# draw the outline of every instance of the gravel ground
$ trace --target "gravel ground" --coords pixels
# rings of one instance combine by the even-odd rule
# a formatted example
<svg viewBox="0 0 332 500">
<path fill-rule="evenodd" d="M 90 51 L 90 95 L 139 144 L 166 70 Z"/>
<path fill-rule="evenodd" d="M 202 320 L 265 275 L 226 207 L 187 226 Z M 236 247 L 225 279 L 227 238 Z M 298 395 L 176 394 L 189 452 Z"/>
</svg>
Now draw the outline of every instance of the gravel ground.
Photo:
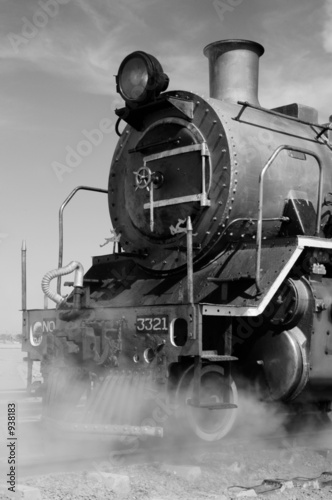
<svg viewBox="0 0 332 500">
<path fill-rule="evenodd" d="M 163 462 L 141 463 L 130 463 L 131 457 L 118 460 L 114 458 L 107 461 L 94 463 L 94 471 L 86 471 L 71 473 L 51 474 L 21 479 L 20 483 L 30 487 L 38 488 L 41 500 L 99 500 L 120 498 L 124 500 L 173 500 L 177 499 L 188 500 L 242 498 L 239 495 L 256 493 L 240 488 L 229 488 L 233 486 L 242 486 L 248 488 L 259 485 L 266 479 L 280 479 L 291 482 L 278 491 L 262 494 L 258 494 L 258 498 L 297 500 L 315 499 L 320 500 L 332 500 L 332 452 L 325 450 L 314 450 L 303 447 L 272 449 L 266 449 L 256 446 L 250 447 L 238 446 L 221 452 L 205 452 L 200 449 L 184 454 L 179 453 Z M 312 479 L 329 470 L 331 475 L 324 478 L 331 481 L 325 485 Z M 2 492 L 1 499 L 13 499 Z M 36 495 L 32 500 L 38 500 Z M 304 479 L 294 480 L 299 477 Z"/>
</svg>

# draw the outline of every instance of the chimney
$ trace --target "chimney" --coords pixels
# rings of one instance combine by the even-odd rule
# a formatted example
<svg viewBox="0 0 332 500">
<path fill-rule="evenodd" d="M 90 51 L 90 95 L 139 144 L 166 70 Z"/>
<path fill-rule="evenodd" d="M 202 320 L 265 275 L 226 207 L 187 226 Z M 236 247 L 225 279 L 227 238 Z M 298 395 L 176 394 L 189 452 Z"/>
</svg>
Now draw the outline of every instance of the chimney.
<svg viewBox="0 0 332 500">
<path fill-rule="evenodd" d="M 263 46 L 256 42 L 244 40 L 222 40 L 210 44 L 204 48 L 204 54 L 209 60 L 210 86 L 210 97 L 217 99 L 234 102 L 241 101 L 247 101 L 251 104 L 260 106 L 258 99 L 258 84 L 259 58 L 264 52 Z"/>
</svg>

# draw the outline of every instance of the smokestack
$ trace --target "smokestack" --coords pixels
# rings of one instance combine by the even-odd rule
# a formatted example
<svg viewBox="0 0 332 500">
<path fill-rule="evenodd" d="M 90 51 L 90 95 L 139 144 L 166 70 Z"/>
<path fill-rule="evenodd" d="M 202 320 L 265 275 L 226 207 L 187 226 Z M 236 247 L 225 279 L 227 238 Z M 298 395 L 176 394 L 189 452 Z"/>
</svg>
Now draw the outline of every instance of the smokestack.
<svg viewBox="0 0 332 500">
<path fill-rule="evenodd" d="M 210 97 L 217 99 L 234 102 L 241 101 L 247 101 L 251 104 L 260 106 L 258 99 L 258 84 L 259 58 L 264 52 L 263 46 L 256 42 L 244 40 L 222 40 L 210 44 L 204 48 L 204 54 L 209 60 L 210 84 Z"/>
</svg>

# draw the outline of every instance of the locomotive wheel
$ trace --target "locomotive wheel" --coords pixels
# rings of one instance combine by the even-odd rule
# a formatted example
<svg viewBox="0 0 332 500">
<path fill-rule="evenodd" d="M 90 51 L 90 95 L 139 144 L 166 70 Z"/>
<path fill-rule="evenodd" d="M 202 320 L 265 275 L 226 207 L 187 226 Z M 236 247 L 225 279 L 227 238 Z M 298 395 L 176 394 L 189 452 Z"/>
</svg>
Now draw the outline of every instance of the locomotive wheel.
<svg viewBox="0 0 332 500">
<path fill-rule="evenodd" d="M 193 398 L 193 378 L 194 370 L 192 365 L 183 374 L 179 381 L 176 392 L 176 398 L 180 407 L 179 417 L 183 418 L 188 421 L 193 432 L 201 439 L 207 441 L 216 441 L 226 436 L 233 426 L 237 415 L 237 408 L 231 409 L 217 409 L 213 410 L 206 408 L 200 408 L 189 405 L 188 401 Z M 228 402 L 237 405 L 238 399 L 238 394 L 234 381 L 230 378 L 230 386 L 226 379 L 223 368 L 218 365 L 208 365 L 202 368 L 201 375 L 201 389 L 200 393 L 201 403 L 205 404 L 209 404 Z"/>
</svg>

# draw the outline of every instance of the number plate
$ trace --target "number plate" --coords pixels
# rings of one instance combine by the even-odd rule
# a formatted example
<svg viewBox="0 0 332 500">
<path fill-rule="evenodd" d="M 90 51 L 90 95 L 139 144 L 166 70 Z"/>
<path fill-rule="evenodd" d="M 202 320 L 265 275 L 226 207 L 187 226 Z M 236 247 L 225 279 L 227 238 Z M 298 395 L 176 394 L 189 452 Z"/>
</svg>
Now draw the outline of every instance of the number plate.
<svg viewBox="0 0 332 500">
<path fill-rule="evenodd" d="M 143 315 L 141 316 L 137 316 L 136 321 L 136 331 L 139 333 L 168 333 L 168 315 L 155 315 L 153 316 Z"/>
</svg>

